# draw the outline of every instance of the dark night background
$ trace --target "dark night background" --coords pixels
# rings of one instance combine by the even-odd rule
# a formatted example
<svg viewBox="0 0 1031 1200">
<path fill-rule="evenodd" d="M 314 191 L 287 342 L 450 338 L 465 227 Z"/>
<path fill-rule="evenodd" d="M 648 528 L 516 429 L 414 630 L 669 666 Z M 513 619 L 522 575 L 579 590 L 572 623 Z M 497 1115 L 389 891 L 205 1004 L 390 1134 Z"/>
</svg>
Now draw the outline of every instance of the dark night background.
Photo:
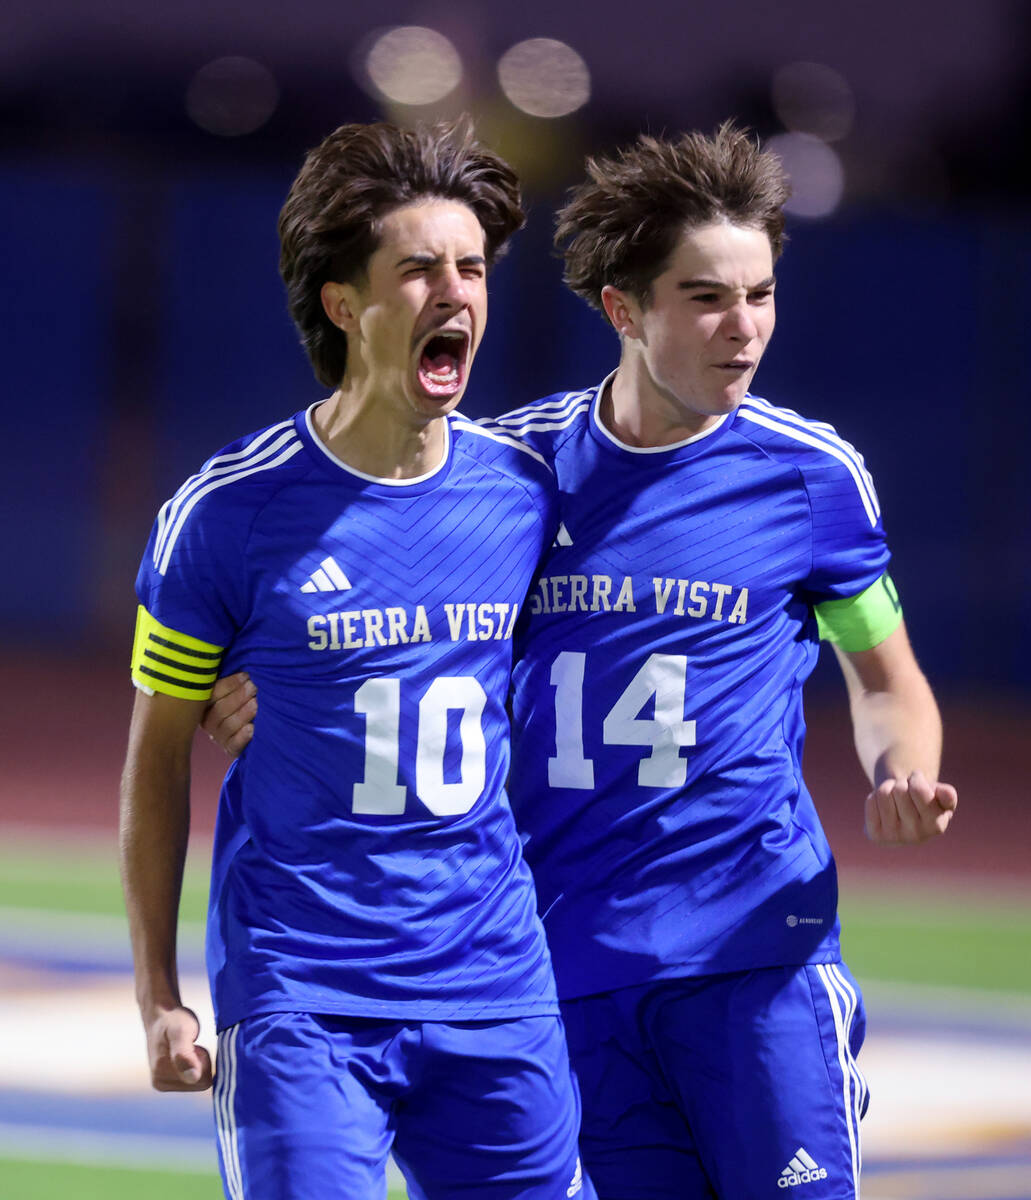
<svg viewBox="0 0 1031 1200">
<path fill-rule="evenodd" d="M 793 64 L 814 64 L 833 94 L 814 94 L 794 129 L 821 134 L 843 171 L 844 193 L 830 214 L 789 219 L 790 242 L 778 272 L 778 330 L 754 388 L 772 401 L 830 421 L 862 450 L 877 482 L 916 651 L 940 691 L 1028 704 L 1031 475 L 1026 465 L 1031 387 L 1025 315 L 1031 232 L 1024 164 L 1028 140 L 1031 7 L 1013 0 L 868 0 L 863 5 L 810 0 L 716 4 L 526 2 L 508 6 L 412 3 L 144 3 L 41 0 L 0 14 L 0 218 L 6 442 L 2 555 L 9 583 L 0 596 L 0 637 L 11 647 L 127 658 L 133 611 L 132 578 L 159 503 L 224 441 L 286 415 L 320 395 L 286 316 L 277 270 L 276 214 L 304 151 L 342 121 L 475 114 L 482 136 L 516 164 L 525 178 L 532 219 L 492 278 L 490 325 L 464 409 L 473 415 L 500 411 L 548 392 L 593 384 L 616 362 L 617 342 L 593 313 L 563 290 L 558 262 L 549 254 L 551 212 L 590 152 L 649 130 L 710 129 L 730 115 L 768 139 L 787 132 L 774 81 Z M 399 107 L 370 87 L 362 64 L 383 28 L 424 25 L 448 36 L 463 63 L 463 82 L 441 102 Z M 577 50 L 590 74 L 590 100 L 555 120 L 523 114 L 501 93 L 495 64 L 511 45 L 529 37 L 558 39 Z M 208 116 L 198 123 L 197 79 L 227 56 L 237 65 L 208 92 Z M 245 124 L 252 109 L 266 114 L 250 132 L 210 132 L 220 113 Z"/>
</svg>

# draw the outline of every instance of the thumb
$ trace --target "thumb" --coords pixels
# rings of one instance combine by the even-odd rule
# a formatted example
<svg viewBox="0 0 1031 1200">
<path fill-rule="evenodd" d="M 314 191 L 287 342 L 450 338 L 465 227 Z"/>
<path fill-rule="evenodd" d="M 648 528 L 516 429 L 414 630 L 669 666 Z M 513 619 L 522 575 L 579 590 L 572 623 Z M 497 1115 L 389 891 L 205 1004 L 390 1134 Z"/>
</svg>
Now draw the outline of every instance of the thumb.
<svg viewBox="0 0 1031 1200">
<path fill-rule="evenodd" d="M 177 1074 L 185 1083 L 194 1084 L 200 1081 L 201 1075 L 201 1068 L 200 1061 L 195 1049 L 191 1047 L 179 1046 L 173 1050 L 172 1060 Z"/>
<path fill-rule="evenodd" d="M 182 1081 L 191 1085 L 199 1082 L 201 1077 L 201 1072 L 198 1065 L 189 1063 L 182 1057 L 177 1057 L 175 1063 L 177 1073 Z"/>
<path fill-rule="evenodd" d="M 198 1031 L 192 1027 L 195 1021 L 180 1024 L 169 1033 L 169 1054 L 176 1072 L 183 1081 L 190 1084 L 197 1083 L 201 1078 L 202 1066 L 194 1040 Z"/>
<path fill-rule="evenodd" d="M 911 794 L 928 803 L 934 799 L 934 788 L 929 782 L 926 776 L 919 768 L 910 773 L 907 781 Z"/>
</svg>

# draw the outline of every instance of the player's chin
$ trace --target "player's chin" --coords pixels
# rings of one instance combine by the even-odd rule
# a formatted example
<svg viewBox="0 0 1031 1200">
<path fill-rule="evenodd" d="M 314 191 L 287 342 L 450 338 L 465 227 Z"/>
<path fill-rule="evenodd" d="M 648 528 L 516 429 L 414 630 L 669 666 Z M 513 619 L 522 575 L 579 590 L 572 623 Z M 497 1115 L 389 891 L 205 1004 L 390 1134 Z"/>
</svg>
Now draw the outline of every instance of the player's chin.
<svg viewBox="0 0 1031 1200">
<path fill-rule="evenodd" d="M 721 415 L 733 412 L 743 401 L 748 393 L 749 380 L 739 380 L 725 386 L 722 390 L 714 405 L 716 412 Z"/>
</svg>

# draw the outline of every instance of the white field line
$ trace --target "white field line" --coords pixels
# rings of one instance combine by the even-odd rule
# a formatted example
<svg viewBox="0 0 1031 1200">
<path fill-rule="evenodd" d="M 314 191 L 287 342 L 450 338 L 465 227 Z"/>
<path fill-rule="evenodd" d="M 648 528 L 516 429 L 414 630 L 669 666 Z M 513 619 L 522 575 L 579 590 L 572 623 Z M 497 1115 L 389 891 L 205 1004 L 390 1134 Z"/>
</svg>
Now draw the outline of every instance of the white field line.
<svg viewBox="0 0 1031 1200">
<path fill-rule="evenodd" d="M 873 1091 L 870 1111 L 862 1126 L 867 1157 L 927 1157 L 944 1154 L 974 1153 L 1031 1138 L 1031 1036 L 1012 1038 L 950 1034 L 946 1018 L 927 990 L 926 1028 L 917 1030 L 909 1019 L 905 1029 L 871 1033 L 859 1061 Z M 83 1097 L 149 1093 L 143 1036 L 128 976 L 82 979 L 73 986 L 31 988 L 0 995 L 0 1087 Z M 182 981 L 184 1000 L 198 1012 L 202 1027 L 201 1042 L 214 1051 L 213 1024 L 205 979 L 187 975 Z"/>
<path fill-rule="evenodd" d="M 150 1090 L 143 1029 L 135 1002 L 130 974 L 113 976 L 77 978 L 62 987 L 30 986 L 0 993 L 0 1088 L 83 1095 L 117 1095 Z M 207 982 L 202 975 L 185 975 L 180 982 L 184 1002 L 196 1012 L 201 1023 L 201 1042 L 214 1057 L 215 1035 Z"/>
<path fill-rule="evenodd" d="M 936 1015 L 930 1010 L 927 1033 L 870 1034 L 858 1060 L 871 1089 L 870 1109 L 861 1126 L 865 1161 L 898 1158 L 906 1160 L 1012 1152 L 1031 1140 L 1031 1041 L 1008 1044 L 1003 1040 L 955 1039 L 944 1030 L 934 1031 Z"/>
</svg>

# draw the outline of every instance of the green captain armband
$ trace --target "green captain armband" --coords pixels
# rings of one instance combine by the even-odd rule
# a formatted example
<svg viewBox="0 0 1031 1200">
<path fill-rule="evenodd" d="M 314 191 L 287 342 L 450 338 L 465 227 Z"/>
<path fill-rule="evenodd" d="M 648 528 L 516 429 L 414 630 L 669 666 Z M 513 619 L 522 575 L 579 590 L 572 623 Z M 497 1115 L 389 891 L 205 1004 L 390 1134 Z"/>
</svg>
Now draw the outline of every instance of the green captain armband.
<svg viewBox="0 0 1031 1200">
<path fill-rule="evenodd" d="M 132 679 L 135 684 L 149 694 L 157 692 L 183 699 L 204 701 L 210 697 L 216 680 L 224 648 L 162 626 L 141 604 L 138 608 L 132 658 Z"/>
<path fill-rule="evenodd" d="M 902 623 L 902 610 L 897 591 L 889 575 L 885 573 L 868 588 L 854 597 L 823 602 L 815 607 L 820 639 L 830 642 L 849 652 L 868 650 L 882 642 Z"/>
</svg>

